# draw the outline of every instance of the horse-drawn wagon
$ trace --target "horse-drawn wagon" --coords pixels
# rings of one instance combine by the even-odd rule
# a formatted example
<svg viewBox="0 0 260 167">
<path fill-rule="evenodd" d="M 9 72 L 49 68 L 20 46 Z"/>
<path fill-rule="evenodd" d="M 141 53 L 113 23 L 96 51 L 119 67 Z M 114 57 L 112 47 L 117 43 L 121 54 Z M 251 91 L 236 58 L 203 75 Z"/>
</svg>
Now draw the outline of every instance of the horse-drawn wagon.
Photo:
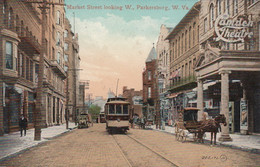
<svg viewBox="0 0 260 167">
<path fill-rule="evenodd" d="M 197 139 L 198 130 L 200 126 L 200 122 L 197 121 L 197 117 L 198 111 L 200 109 L 194 108 L 184 108 L 183 110 L 179 112 L 179 118 L 177 122 L 176 122 L 174 126 L 175 126 L 175 131 L 176 139 L 178 140 L 185 141 L 188 134 L 189 133 L 194 133 L 193 138 L 194 136 L 194 140 L 198 140 Z"/>
<path fill-rule="evenodd" d="M 199 121 L 198 121 L 197 117 L 199 109 L 195 108 L 185 108 L 180 112 L 179 113 L 179 119 L 180 120 L 175 123 L 175 131 L 176 139 L 181 141 L 185 141 L 189 133 L 192 133 L 194 141 L 200 140 L 199 141 L 203 142 L 203 137 L 206 131 L 207 132 L 211 132 L 211 143 L 212 145 L 213 136 L 214 134 L 214 144 L 216 144 L 216 135 L 221 128 L 220 126 L 221 122 L 225 127 L 227 125 L 226 120 L 226 118 L 224 114 L 220 114 L 213 119 L 208 119 L 204 118 L 203 120 Z"/>
</svg>

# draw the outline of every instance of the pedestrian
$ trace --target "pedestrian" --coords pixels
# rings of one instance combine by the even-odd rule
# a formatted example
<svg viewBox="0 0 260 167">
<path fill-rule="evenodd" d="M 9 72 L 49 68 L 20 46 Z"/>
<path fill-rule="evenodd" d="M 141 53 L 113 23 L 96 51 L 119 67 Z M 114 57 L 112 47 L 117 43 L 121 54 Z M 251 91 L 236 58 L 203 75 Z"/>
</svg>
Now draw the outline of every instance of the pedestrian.
<svg viewBox="0 0 260 167">
<path fill-rule="evenodd" d="M 23 136 L 23 130 L 24 132 L 24 136 L 26 136 L 27 121 L 27 117 L 26 119 L 22 113 L 19 120 L 19 124 L 21 137 Z"/>
</svg>

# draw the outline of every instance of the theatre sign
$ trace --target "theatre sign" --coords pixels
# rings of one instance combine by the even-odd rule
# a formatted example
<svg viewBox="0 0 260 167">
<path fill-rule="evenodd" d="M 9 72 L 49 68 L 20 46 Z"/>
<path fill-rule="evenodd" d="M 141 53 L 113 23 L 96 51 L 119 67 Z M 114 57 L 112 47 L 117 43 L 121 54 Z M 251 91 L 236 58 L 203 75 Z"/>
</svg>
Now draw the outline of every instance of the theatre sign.
<svg viewBox="0 0 260 167">
<path fill-rule="evenodd" d="M 218 16 L 218 17 L 215 22 L 215 32 L 217 36 L 216 41 L 222 40 L 222 41 L 231 43 L 235 43 L 244 42 L 245 39 L 249 39 L 253 37 L 253 32 L 250 32 L 250 28 L 253 27 L 253 21 L 246 19 L 248 18 L 242 17 L 234 18 L 230 18 L 229 15 L 225 14 Z"/>
</svg>

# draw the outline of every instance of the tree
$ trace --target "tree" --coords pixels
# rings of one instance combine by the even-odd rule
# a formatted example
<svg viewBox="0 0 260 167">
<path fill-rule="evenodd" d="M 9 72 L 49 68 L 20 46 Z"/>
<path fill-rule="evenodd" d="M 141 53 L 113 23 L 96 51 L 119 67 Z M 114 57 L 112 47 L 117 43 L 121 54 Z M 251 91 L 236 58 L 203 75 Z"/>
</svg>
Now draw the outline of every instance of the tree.
<svg viewBox="0 0 260 167">
<path fill-rule="evenodd" d="M 101 107 L 100 107 L 97 105 L 91 105 L 89 108 L 89 112 L 91 115 L 93 120 L 96 120 L 96 117 L 97 119 L 100 113 Z"/>
</svg>

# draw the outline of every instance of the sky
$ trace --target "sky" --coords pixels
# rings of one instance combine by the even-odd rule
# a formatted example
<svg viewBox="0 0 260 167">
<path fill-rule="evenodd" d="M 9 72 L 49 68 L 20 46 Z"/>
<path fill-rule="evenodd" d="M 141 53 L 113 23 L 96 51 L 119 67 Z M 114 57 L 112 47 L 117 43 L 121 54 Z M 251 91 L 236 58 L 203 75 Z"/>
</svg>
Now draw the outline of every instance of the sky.
<svg viewBox="0 0 260 167">
<path fill-rule="evenodd" d="M 81 59 L 80 68 L 83 69 L 80 73 L 80 80 L 90 80 L 90 85 L 87 93 L 92 94 L 92 97 L 99 96 L 106 98 L 109 90 L 116 93 L 117 81 L 119 78 L 118 88 L 117 92 L 121 95 L 123 86 L 137 90 L 142 90 L 142 73 L 145 67 L 145 61 L 152 47 L 156 45 L 160 30 L 161 24 L 174 28 L 190 9 L 198 0 L 65 0 L 66 17 L 70 20 L 73 32 L 75 27 L 75 31 L 79 36 L 79 54 Z M 151 6 L 154 8 L 149 8 Z"/>
</svg>

